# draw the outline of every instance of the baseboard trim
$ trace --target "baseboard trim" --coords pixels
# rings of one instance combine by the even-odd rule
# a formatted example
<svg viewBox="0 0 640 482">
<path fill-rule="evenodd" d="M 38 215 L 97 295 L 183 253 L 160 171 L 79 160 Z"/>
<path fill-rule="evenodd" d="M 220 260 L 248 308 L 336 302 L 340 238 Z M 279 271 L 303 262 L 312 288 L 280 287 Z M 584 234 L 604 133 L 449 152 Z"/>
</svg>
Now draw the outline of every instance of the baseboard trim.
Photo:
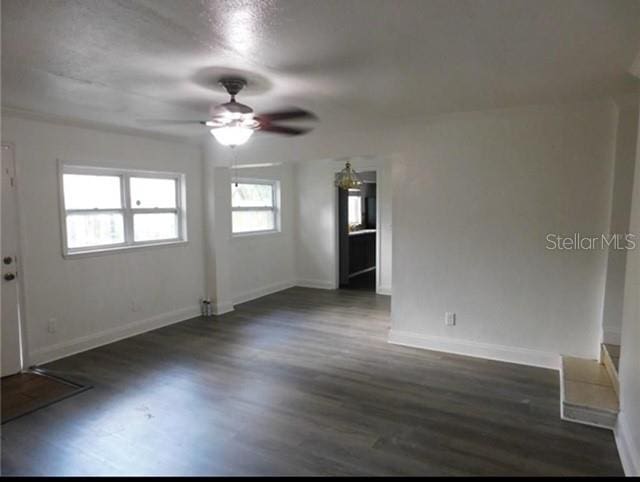
<svg viewBox="0 0 640 482">
<path fill-rule="evenodd" d="M 380 295 L 392 296 L 392 292 L 391 287 L 379 285 L 376 290 L 376 293 Z"/>
<path fill-rule="evenodd" d="M 523 348 L 477 342 L 453 338 L 430 336 L 405 331 L 391 330 L 388 339 L 389 343 L 399 345 L 480 358 L 512 363 L 558 370 L 560 366 L 560 355 L 552 353 Z"/>
<path fill-rule="evenodd" d="M 622 465 L 626 476 L 640 476 L 640 452 L 634 442 L 627 424 L 624 412 L 623 410 L 619 415 L 616 427 L 614 431 L 615 439 Z"/>
<path fill-rule="evenodd" d="M 561 419 L 569 422 L 600 428 L 612 431 L 616 421 L 616 415 L 602 411 L 603 412 L 593 411 L 588 408 L 562 403 Z"/>
<path fill-rule="evenodd" d="M 232 302 L 214 302 L 212 303 L 213 307 L 213 314 L 217 316 L 225 314 L 234 311 L 234 303 Z"/>
<path fill-rule="evenodd" d="M 288 289 L 296 285 L 296 283 L 290 281 L 288 282 L 283 282 L 277 283 L 253 290 L 247 292 L 235 298 L 233 304 L 240 304 L 260 298 L 283 290 Z"/>
<path fill-rule="evenodd" d="M 28 358 L 28 365 L 37 365 L 46 363 L 108 344 L 156 329 L 199 316 L 201 312 L 200 307 L 197 305 L 192 307 L 184 308 L 127 324 L 127 325 L 80 337 L 70 341 L 57 344 L 30 352 Z"/>
<path fill-rule="evenodd" d="M 302 287 L 310 288 L 323 289 L 333 290 L 337 288 L 333 282 L 322 280 L 298 280 L 295 282 L 295 286 Z"/>
</svg>

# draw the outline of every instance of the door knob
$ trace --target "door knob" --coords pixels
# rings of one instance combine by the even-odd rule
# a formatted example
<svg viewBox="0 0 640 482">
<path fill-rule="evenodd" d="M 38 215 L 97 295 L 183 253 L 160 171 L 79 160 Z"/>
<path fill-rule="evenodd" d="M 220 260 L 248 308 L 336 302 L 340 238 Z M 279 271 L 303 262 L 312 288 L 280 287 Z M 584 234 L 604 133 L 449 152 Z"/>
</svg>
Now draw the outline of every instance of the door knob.
<svg viewBox="0 0 640 482">
<path fill-rule="evenodd" d="M 7 281 L 11 281 L 15 279 L 15 275 L 12 273 L 8 273 L 4 275 L 4 279 Z"/>
</svg>

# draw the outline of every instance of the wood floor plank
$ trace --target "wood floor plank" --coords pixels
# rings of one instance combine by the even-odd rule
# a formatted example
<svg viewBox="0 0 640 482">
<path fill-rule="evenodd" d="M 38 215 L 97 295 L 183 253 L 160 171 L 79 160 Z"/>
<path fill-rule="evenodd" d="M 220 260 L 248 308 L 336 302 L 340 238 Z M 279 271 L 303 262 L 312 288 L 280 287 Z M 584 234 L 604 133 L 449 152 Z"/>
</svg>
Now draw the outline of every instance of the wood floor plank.
<svg viewBox="0 0 640 482">
<path fill-rule="evenodd" d="M 2 433 L 2 474 L 97 475 L 502 475 L 622 475 L 622 470 L 611 431 L 561 421 L 559 417 L 559 388 L 557 372 L 548 370 L 389 345 L 389 298 L 362 291 L 294 288 L 237 306 L 235 311 L 215 318 L 196 318 L 50 363 L 45 368 L 92 385 L 94 389 L 4 425 Z"/>
</svg>

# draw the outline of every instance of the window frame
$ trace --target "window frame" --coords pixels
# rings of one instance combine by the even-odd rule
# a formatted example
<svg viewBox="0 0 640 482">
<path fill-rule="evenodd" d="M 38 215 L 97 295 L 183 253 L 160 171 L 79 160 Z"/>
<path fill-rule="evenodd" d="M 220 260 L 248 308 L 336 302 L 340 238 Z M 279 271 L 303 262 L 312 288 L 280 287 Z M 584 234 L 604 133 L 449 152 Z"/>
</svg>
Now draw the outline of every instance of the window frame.
<svg viewBox="0 0 640 482">
<path fill-rule="evenodd" d="M 232 238 L 239 238 L 260 235 L 276 234 L 281 232 L 281 201 L 280 180 L 272 179 L 238 177 L 232 179 L 229 185 L 231 217 L 230 215 L 231 228 L 230 226 Z M 233 207 L 232 190 L 233 186 L 236 182 L 239 184 L 253 184 L 268 185 L 272 186 L 272 207 Z M 274 229 L 238 232 L 233 232 L 233 215 L 234 211 L 268 211 L 273 212 L 274 224 Z"/>
<path fill-rule="evenodd" d="M 99 255 L 127 251 L 134 249 L 187 244 L 186 186 L 186 177 L 184 173 L 163 171 L 157 171 L 110 167 L 104 167 L 75 163 L 70 163 L 58 161 L 59 200 L 60 220 L 63 258 Z M 120 178 L 120 189 L 121 207 L 117 209 L 66 209 L 64 190 L 64 174 L 90 175 L 97 176 L 115 176 Z M 123 215 L 123 222 L 124 242 L 115 244 L 86 246 L 77 248 L 68 247 L 67 230 L 67 217 L 71 214 L 90 214 L 92 213 L 118 213 Z M 131 187 L 130 180 L 137 177 L 144 178 L 171 179 L 176 181 L 176 208 L 136 208 L 131 205 Z M 178 237 L 147 241 L 134 241 L 134 214 L 147 214 L 149 213 L 169 213 L 176 214 L 177 219 Z"/>
</svg>

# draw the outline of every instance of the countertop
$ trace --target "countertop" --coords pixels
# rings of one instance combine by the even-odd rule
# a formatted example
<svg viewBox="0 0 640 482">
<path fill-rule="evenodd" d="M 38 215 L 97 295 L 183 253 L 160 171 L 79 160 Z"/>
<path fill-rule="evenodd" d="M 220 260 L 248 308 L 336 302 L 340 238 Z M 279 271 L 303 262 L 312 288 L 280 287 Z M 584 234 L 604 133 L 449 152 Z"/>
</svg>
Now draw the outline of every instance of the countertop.
<svg viewBox="0 0 640 482">
<path fill-rule="evenodd" d="M 363 229 L 361 230 L 360 230 L 349 232 L 349 236 L 362 235 L 362 234 L 375 233 L 376 231 L 376 229 Z"/>
</svg>

